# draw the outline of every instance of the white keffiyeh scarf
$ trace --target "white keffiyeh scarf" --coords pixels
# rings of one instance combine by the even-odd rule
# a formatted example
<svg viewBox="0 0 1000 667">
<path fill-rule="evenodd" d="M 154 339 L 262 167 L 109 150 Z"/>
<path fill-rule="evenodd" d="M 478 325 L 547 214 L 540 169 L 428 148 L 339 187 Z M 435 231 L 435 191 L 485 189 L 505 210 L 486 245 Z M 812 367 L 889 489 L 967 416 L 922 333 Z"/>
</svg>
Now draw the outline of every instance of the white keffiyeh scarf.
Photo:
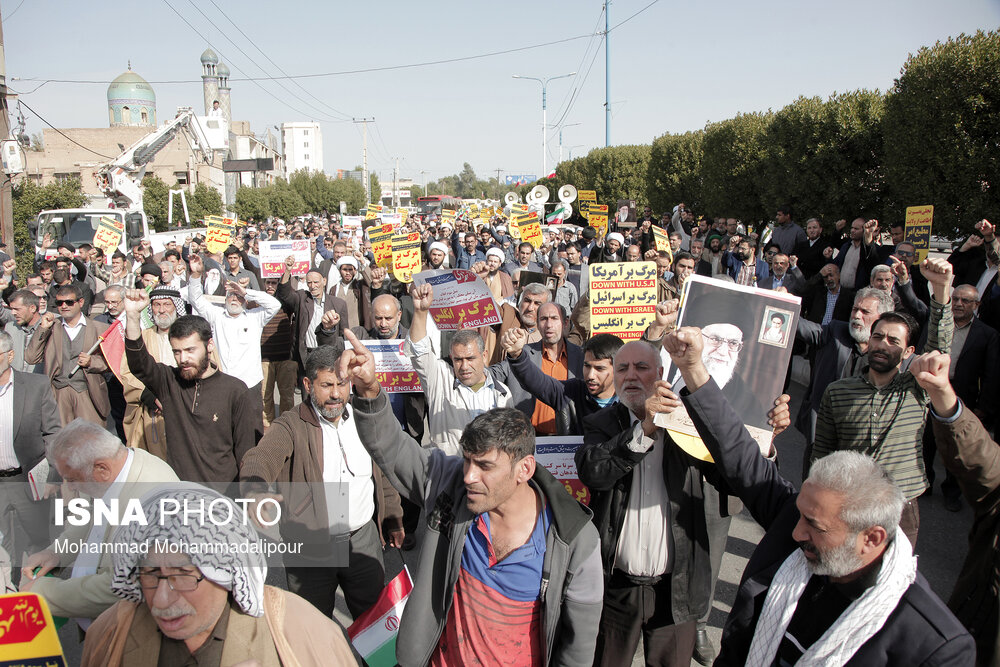
<svg viewBox="0 0 1000 667">
<path fill-rule="evenodd" d="M 837 667 L 847 662 L 861 646 L 880 630 L 902 596 L 915 579 L 917 559 L 913 556 L 911 545 L 902 531 L 897 528 L 895 538 L 883 556 L 882 565 L 875 584 L 869 588 L 843 612 L 835 622 L 801 657 L 796 664 L 801 667 Z M 746 667 L 768 667 L 773 664 L 777 651 L 801 597 L 812 574 L 802 549 L 797 549 L 781 565 L 768 591 L 764 606 L 757 624 L 746 663 Z"/>
</svg>

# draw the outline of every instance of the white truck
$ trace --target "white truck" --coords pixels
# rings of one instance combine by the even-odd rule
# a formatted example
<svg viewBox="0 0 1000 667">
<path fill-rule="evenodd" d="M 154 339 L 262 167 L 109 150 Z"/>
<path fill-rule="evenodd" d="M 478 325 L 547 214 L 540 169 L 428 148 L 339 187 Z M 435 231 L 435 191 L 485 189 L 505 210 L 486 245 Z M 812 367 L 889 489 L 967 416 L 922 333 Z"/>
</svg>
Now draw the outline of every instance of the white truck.
<svg viewBox="0 0 1000 667">
<path fill-rule="evenodd" d="M 93 241 L 101 216 L 113 217 L 124 225 L 124 231 L 118 248 L 124 252 L 136 241 L 143 238 L 153 241 L 154 237 L 150 232 L 148 219 L 143 209 L 141 183 L 148 165 L 156 155 L 180 133 L 185 137 L 194 155 L 209 165 L 214 161 L 214 152 L 228 149 L 228 122 L 222 117 L 197 117 L 190 107 L 181 107 L 173 119 L 123 151 L 116 159 L 102 166 L 95 174 L 100 188 L 112 207 L 101 209 L 62 209 L 41 211 L 35 220 L 26 221 L 37 252 L 41 252 L 41 243 L 47 233 L 53 239 L 53 246 L 64 240 L 76 244 Z M 184 236 L 194 233 L 198 230 L 185 230 Z M 177 232 L 166 232 L 171 236 Z"/>
</svg>

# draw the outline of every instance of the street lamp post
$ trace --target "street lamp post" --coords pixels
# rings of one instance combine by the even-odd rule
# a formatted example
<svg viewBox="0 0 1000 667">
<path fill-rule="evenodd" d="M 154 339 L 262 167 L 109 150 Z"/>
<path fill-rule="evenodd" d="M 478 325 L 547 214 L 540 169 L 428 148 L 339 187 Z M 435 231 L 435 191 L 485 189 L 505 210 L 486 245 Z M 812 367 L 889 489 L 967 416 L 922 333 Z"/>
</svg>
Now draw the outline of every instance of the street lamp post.
<svg viewBox="0 0 1000 667">
<path fill-rule="evenodd" d="M 563 128 L 581 125 L 581 123 L 572 123 L 560 126 L 559 127 L 559 162 L 562 163 L 563 153 Z"/>
<path fill-rule="evenodd" d="M 576 72 L 550 77 L 544 79 L 540 78 L 516 75 L 512 75 L 512 78 L 521 79 L 527 79 L 537 81 L 541 84 L 542 88 L 542 172 L 539 177 L 543 178 L 547 176 L 547 139 L 546 135 L 547 131 L 547 106 L 546 102 L 547 98 L 546 93 L 548 83 L 554 80 L 574 76 Z"/>
</svg>

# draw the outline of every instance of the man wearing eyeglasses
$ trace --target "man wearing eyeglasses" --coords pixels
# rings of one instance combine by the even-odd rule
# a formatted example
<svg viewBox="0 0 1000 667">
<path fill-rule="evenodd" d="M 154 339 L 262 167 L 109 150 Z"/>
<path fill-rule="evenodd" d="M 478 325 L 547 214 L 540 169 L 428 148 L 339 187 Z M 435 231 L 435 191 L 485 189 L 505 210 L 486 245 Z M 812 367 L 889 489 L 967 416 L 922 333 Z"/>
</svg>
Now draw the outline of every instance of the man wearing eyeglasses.
<svg viewBox="0 0 1000 667">
<path fill-rule="evenodd" d="M 39 325 L 25 349 L 25 362 L 30 363 L 43 363 L 52 384 L 63 426 L 78 417 L 103 426 L 110 410 L 108 390 L 102 373 L 108 368 L 101 354 L 89 354 L 107 327 L 83 315 L 84 297 L 78 286 L 71 284 L 56 288 L 53 305 L 57 307 L 60 318 L 50 311 L 41 316 Z"/>
</svg>

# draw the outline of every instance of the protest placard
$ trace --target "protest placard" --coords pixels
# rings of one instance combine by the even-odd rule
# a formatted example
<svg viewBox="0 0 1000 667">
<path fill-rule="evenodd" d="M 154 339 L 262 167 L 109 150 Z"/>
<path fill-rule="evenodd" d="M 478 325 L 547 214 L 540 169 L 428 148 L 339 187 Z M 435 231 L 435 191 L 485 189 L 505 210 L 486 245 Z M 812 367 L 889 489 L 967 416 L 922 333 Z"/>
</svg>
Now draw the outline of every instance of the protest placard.
<svg viewBox="0 0 1000 667">
<path fill-rule="evenodd" d="M 206 218 L 206 247 L 211 254 L 224 252 L 230 243 L 234 226 L 226 223 L 221 217 L 213 216 Z"/>
<path fill-rule="evenodd" d="M 403 353 L 404 340 L 400 339 L 387 339 L 385 340 L 364 340 L 364 346 L 373 354 L 375 365 L 376 378 L 387 393 L 421 392 L 422 388 L 419 378 L 412 365 L 410 358 Z M 346 349 L 351 349 L 351 343 L 345 342 Z"/>
<path fill-rule="evenodd" d="M 261 274 L 261 278 L 274 278 L 281 277 L 285 269 L 285 261 L 288 256 L 293 256 L 295 260 L 295 265 L 292 271 L 292 275 L 303 276 L 307 274 L 311 265 L 310 248 L 309 241 L 304 239 L 297 240 L 285 239 L 287 240 L 259 241 L 259 257 Z"/>
<path fill-rule="evenodd" d="M 673 253 L 669 241 L 669 237 L 666 231 L 656 225 L 651 225 L 651 229 L 654 237 L 655 249 L 659 252 L 667 252 L 670 256 L 671 264 L 673 261 Z"/>
<path fill-rule="evenodd" d="M 590 322 L 592 336 L 601 333 L 611 333 L 626 341 L 639 339 L 647 326 L 654 320 L 657 301 L 657 269 L 654 261 L 620 263 L 600 263 L 589 266 Z"/>
<path fill-rule="evenodd" d="M 596 230 L 599 235 L 606 235 L 608 227 L 608 217 L 607 213 L 595 213 L 593 208 L 589 216 L 589 224 Z M 604 206 L 605 210 L 608 207 Z"/>
<path fill-rule="evenodd" d="M 526 213 L 519 213 L 514 216 L 514 224 L 519 228 L 519 236 L 522 241 L 530 243 L 535 249 L 540 248 L 543 242 L 543 237 L 537 211 L 531 211 Z"/>
<path fill-rule="evenodd" d="M 369 204 L 366 210 L 365 220 L 372 220 L 380 217 L 384 209 L 383 205 L 379 204 Z"/>
<path fill-rule="evenodd" d="M 923 206 L 911 206 L 906 208 L 905 219 L 905 242 L 912 243 L 917 251 L 917 261 L 924 261 L 929 251 L 934 208 L 931 204 Z"/>
<path fill-rule="evenodd" d="M 105 254 L 106 262 L 109 263 L 114 252 L 118 250 L 124 230 L 124 222 L 113 217 L 101 216 L 93 241 L 93 246 L 103 250 Z"/>
<path fill-rule="evenodd" d="M 394 235 L 391 240 L 392 256 L 392 268 L 394 276 L 401 282 L 408 283 L 412 281 L 412 275 L 421 269 L 421 241 L 419 232 L 412 232 L 405 235 Z"/>
<path fill-rule="evenodd" d="M 580 215 L 586 219 L 589 219 L 589 213 L 591 205 L 596 205 L 597 200 L 596 191 L 592 190 L 579 190 L 577 194 L 577 204 Z"/>
<path fill-rule="evenodd" d="M 677 326 L 700 327 L 704 344 L 702 361 L 735 412 L 740 415 L 748 431 L 765 454 L 770 450 L 772 429 L 767 422 L 767 412 L 782 391 L 795 337 L 800 308 L 800 298 L 791 294 L 721 282 L 694 274 L 685 281 Z M 710 461 L 710 456 L 685 409 L 681 407 L 669 414 L 658 414 L 654 423 L 667 429 L 676 443 L 695 458 Z M 669 364 L 665 377 L 677 394 L 685 386 L 677 367 Z"/>
<path fill-rule="evenodd" d="M 589 504 L 590 494 L 588 488 L 580 481 L 574 457 L 576 450 L 583 445 L 583 436 L 541 436 L 536 438 L 535 457 L 537 463 L 542 465 L 563 485 L 573 498 L 585 504 Z"/>
<path fill-rule="evenodd" d="M 0 595 L 0 664 L 14 666 L 40 666 L 63 667 L 67 664 L 62 649 L 55 622 L 44 599 L 36 593 L 25 592 Z"/>
<path fill-rule="evenodd" d="M 455 330 L 497 324 L 501 322 L 497 307 L 487 286 L 475 273 L 467 270 L 457 269 L 453 270 L 432 270 L 419 273 L 413 276 L 413 280 L 416 285 L 431 284 L 434 291 L 430 313 L 438 329 L 443 330 Z"/>
<path fill-rule="evenodd" d="M 342 216 L 341 221 L 342 230 L 349 231 L 360 230 L 362 227 L 362 218 L 359 216 Z"/>
<path fill-rule="evenodd" d="M 391 223 L 373 226 L 368 228 L 367 233 L 375 259 L 376 265 L 385 268 L 390 268 L 392 263 L 392 247 L 391 242 L 393 231 L 393 227 Z"/>
</svg>

